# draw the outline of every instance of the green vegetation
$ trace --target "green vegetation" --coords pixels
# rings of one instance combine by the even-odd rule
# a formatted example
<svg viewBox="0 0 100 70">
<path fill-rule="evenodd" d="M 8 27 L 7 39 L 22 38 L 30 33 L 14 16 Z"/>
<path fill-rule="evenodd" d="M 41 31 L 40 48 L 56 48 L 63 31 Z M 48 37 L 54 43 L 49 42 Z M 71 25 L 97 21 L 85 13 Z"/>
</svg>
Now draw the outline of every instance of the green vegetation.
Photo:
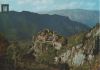
<svg viewBox="0 0 100 70">
<path fill-rule="evenodd" d="M 72 47 L 77 45 L 81 43 L 82 43 L 85 33 L 86 32 L 81 32 L 81 33 L 73 35 L 73 36 L 68 37 L 68 46 L 71 46 Z"/>
</svg>

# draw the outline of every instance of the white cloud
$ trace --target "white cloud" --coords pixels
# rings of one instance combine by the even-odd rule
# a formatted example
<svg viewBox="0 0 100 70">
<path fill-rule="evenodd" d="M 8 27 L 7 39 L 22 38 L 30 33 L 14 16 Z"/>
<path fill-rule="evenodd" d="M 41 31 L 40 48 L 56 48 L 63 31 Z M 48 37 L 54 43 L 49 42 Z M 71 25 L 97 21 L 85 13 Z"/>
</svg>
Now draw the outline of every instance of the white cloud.
<svg viewBox="0 0 100 70">
<path fill-rule="evenodd" d="M 0 0 L 0 4 L 4 3 L 2 4 L 7 3 L 8 3 L 8 0 Z"/>
<path fill-rule="evenodd" d="M 32 10 L 38 12 L 36 11 L 40 11 L 48 9 L 50 6 L 51 5 L 53 5 L 54 1 L 55 0 L 19 0 L 16 2 L 20 5 L 25 6 L 29 6 L 31 9 Z M 32 7 L 30 7 L 30 6 L 31 6 Z"/>
<path fill-rule="evenodd" d="M 18 4 L 24 4 L 31 3 L 32 0 L 18 0 Z"/>
<path fill-rule="evenodd" d="M 95 7 L 95 3 L 87 2 L 85 5 L 85 2 L 77 2 L 73 1 L 75 2 L 69 2 L 58 6 L 58 8 L 56 5 L 56 8 L 61 9 L 83 9 L 81 8 L 85 9 L 83 8 L 87 9 L 91 9 Z"/>
<path fill-rule="evenodd" d="M 55 5 L 55 9 L 61 10 L 59 9 L 69 9 L 78 8 L 82 5 L 80 3 L 74 2 L 69 2 L 67 3 L 66 1 L 66 3 L 59 5 Z"/>
<path fill-rule="evenodd" d="M 10 8 L 12 4 L 12 9 L 22 10 L 35 11 L 44 11 L 48 10 L 46 11 L 50 10 L 63 9 L 79 9 L 77 8 L 82 9 L 97 9 L 98 1 L 90 0 L 0 0 L 0 3 L 4 3 L 4 1 L 8 2 L 10 4 Z"/>
<path fill-rule="evenodd" d="M 18 0 L 18 4 L 31 4 L 35 5 L 48 4 L 53 3 L 53 0 Z"/>
</svg>

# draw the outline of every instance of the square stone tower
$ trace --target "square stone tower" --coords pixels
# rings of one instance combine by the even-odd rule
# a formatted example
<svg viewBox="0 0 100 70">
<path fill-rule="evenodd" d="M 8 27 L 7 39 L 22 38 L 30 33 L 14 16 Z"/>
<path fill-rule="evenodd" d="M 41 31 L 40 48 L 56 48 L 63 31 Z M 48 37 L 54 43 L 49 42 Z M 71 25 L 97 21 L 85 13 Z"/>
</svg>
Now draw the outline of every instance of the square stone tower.
<svg viewBox="0 0 100 70">
<path fill-rule="evenodd" d="M 9 4 L 1 4 L 1 12 L 9 12 Z"/>
</svg>

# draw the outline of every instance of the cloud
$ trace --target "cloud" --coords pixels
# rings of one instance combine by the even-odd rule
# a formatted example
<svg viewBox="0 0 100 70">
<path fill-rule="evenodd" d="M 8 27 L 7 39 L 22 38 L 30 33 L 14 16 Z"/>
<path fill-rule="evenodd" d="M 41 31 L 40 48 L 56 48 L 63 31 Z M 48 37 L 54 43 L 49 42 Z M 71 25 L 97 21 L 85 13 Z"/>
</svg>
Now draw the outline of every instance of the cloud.
<svg viewBox="0 0 100 70">
<path fill-rule="evenodd" d="M 99 2 L 100 0 L 0 0 L 0 3 L 4 1 L 7 1 L 10 5 L 11 9 L 13 9 L 19 11 L 25 10 L 28 11 L 36 11 L 34 12 L 41 11 L 45 11 L 54 10 L 59 9 L 57 10 L 66 9 L 88 9 L 97 10 L 99 7 Z"/>
<path fill-rule="evenodd" d="M 29 4 L 38 5 L 41 4 L 39 5 L 44 4 L 48 4 L 53 3 L 54 0 L 18 0 L 18 4 Z"/>
<path fill-rule="evenodd" d="M 17 0 L 18 4 L 24 4 L 31 3 L 32 0 L 18 0 L 18 2 Z"/>
<path fill-rule="evenodd" d="M 27 6 L 31 8 L 31 10 L 38 12 L 36 11 L 42 11 L 47 9 L 51 6 L 49 5 L 54 5 L 53 2 L 54 4 L 54 0 L 18 0 L 17 3 L 21 6 Z"/>
<path fill-rule="evenodd" d="M 97 8 L 97 6 L 98 4 L 94 2 L 90 2 L 86 1 L 88 2 L 81 0 L 83 1 L 77 1 L 79 2 L 75 1 L 70 1 L 68 2 L 67 0 L 67 2 L 60 5 L 58 5 L 58 9 L 93 9 Z M 57 6 L 56 7 L 57 9 Z M 99 7 L 99 6 L 98 5 L 98 7 Z"/>
<path fill-rule="evenodd" d="M 4 3 L 8 3 L 8 0 L 7 1 L 5 0 L 0 0 L 0 4 Z"/>
</svg>

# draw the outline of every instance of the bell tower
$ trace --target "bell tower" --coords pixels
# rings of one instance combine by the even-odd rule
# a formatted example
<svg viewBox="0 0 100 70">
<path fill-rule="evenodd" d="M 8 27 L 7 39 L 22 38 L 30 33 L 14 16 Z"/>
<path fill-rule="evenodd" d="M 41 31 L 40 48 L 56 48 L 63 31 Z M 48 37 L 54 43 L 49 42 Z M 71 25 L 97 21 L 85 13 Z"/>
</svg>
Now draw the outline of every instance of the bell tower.
<svg viewBox="0 0 100 70">
<path fill-rule="evenodd" d="M 9 12 L 9 4 L 1 4 L 1 12 Z"/>
<path fill-rule="evenodd" d="M 2 0 L 0 1 L 1 7 L 1 12 L 9 12 L 9 3 L 8 5 L 9 1 L 7 0 Z"/>
</svg>

